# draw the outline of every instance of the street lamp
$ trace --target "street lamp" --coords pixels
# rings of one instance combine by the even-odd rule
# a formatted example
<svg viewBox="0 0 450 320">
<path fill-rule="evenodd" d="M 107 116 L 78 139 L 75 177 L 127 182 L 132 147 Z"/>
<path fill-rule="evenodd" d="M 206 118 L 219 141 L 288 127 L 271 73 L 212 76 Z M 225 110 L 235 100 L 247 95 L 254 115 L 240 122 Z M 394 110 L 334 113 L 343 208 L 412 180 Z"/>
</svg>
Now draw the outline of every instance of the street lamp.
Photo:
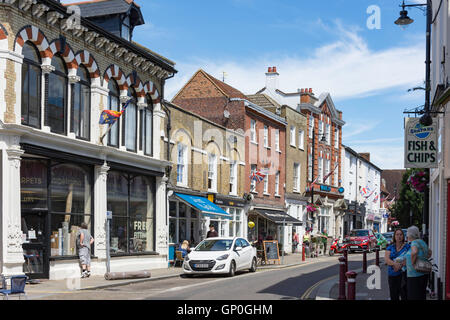
<svg viewBox="0 0 450 320">
<path fill-rule="evenodd" d="M 431 88 L 431 36 L 432 14 L 432 0 L 426 0 L 426 3 L 422 4 L 417 4 L 405 5 L 404 0 L 401 6 L 402 10 L 400 13 L 400 17 L 394 23 L 401 26 L 406 26 L 413 23 L 415 21 L 408 17 L 408 11 L 405 10 L 406 7 L 421 7 L 426 6 L 426 14 L 427 18 L 426 27 L 426 73 L 425 96 L 425 104 L 423 112 L 424 114 L 420 119 L 420 123 L 424 126 L 428 126 L 432 125 L 433 121 L 431 114 L 430 100 Z"/>
<path fill-rule="evenodd" d="M 426 6 L 426 72 L 425 95 L 425 104 L 423 112 L 424 115 L 420 118 L 420 123 L 424 126 L 431 126 L 433 123 L 433 119 L 431 115 L 431 106 L 430 102 L 431 92 L 431 26 L 433 22 L 432 11 L 432 0 L 426 0 L 427 3 L 406 5 L 404 1 L 401 6 L 402 10 L 400 13 L 400 17 L 395 23 L 402 26 L 410 24 L 414 21 L 407 16 L 406 7 L 421 7 Z M 429 209 L 429 192 L 425 192 L 424 196 L 423 219 L 424 228 L 423 229 L 424 239 L 428 244 L 428 231 Z M 429 175 L 430 171 L 431 170 L 426 169 Z"/>
</svg>

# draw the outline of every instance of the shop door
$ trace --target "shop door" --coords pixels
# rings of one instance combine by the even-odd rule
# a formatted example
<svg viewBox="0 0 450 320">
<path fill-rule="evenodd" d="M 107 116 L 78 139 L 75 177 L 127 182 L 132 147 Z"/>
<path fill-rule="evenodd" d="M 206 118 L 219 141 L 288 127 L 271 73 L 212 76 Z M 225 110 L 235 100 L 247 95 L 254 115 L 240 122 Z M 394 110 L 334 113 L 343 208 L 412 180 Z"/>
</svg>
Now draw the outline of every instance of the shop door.
<svg viewBox="0 0 450 320">
<path fill-rule="evenodd" d="M 50 238 L 48 234 L 48 212 L 44 211 L 35 211 L 33 212 L 22 212 L 22 229 L 24 236 L 23 248 L 25 261 L 23 267 L 23 272 L 32 279 L 49 279 L 49 240 Z"/>
</svg>

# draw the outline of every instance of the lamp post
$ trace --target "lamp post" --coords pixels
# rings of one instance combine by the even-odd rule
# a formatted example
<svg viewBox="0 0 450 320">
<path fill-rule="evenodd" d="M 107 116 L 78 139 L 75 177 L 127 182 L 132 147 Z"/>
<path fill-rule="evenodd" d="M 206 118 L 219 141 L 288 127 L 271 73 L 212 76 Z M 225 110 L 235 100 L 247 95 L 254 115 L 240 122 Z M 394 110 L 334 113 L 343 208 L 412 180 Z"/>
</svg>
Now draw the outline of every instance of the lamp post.
<svg viewBox="0 0 450 320">
<path fill-rule="evenodd" d="M 411 7 L 422 7 L 426 6 L 426 63 L 426 72 L 425 95 L 425 104 L 423 112 L 424 114 L 420 119 L 420 123 L 424 126 L 430 126 L 434 123 L 431 114 L 431 74 L 431 26 L 433 22 L 432 11 L 432 0 L 426 0 L 426 3 L 420 4 L 405 5 L 405 2 L 401 5 L 402 9 L 400 16 L 394 23 L 401 26 L 407 26 L 415 21 L 407 16 L 408 12 L 404 8 Z M 424 226 L 423 231 L 424 239 L 428 244 L 428 231 L 429 209 L 429 194 L 428 190 L 424 194 L 423 221 Z M 429 175 L 431 170 L 425 169 Z"/>
</svg>

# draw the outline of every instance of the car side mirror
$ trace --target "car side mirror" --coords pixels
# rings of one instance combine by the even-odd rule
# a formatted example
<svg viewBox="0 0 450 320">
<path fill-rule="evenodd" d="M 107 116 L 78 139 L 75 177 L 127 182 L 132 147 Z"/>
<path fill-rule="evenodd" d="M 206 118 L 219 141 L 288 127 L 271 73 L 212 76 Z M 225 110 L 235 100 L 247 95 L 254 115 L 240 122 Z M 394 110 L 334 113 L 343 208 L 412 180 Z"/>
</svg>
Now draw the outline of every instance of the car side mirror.
<svg viewBox="0 0 450 320">
<path fill-rule="evenodd" d="M 243 248 L 239 246 L 240 247 L 236 247 L 235 250 L 236 251 L 242 251 Z"/>
</svg>

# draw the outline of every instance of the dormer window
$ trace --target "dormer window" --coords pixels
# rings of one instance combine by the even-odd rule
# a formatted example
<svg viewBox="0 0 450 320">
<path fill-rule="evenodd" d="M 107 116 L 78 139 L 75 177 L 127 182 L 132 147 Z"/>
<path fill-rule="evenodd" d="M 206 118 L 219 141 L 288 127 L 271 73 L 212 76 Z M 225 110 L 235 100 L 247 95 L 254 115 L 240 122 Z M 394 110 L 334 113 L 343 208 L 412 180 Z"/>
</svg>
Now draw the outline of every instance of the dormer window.
<svg viewBox="0 0 450 320">
<path fill-rule="evenodd" d="M 121 29 L 121 37 L 128 41 L 131 41 L 131 31 L 130 18 L 131 17 L 127 16 L 122 20 Z"/>
</svg>

